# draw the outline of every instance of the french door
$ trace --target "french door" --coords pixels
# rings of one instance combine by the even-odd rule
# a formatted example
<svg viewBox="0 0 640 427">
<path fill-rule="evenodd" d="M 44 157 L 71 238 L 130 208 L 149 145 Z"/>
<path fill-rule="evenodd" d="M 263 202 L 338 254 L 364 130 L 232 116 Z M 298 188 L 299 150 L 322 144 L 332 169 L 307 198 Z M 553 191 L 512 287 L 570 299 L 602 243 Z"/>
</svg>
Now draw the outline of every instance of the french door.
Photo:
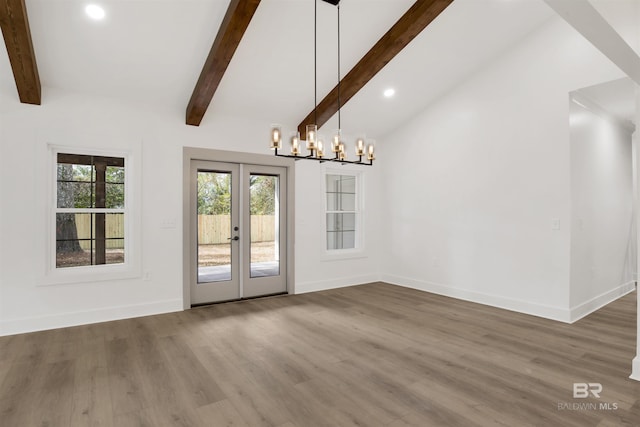
<svg viewBox="0 0 640 427">
<path fill-rule="evenodd" d="M 287 292 L 286 237 L 286 168 L 280 167 L 192 160 L 191 165 L 192 222 L 192 242 L 191 304 L 195 305 L 282 293 Z"/>
</svg>

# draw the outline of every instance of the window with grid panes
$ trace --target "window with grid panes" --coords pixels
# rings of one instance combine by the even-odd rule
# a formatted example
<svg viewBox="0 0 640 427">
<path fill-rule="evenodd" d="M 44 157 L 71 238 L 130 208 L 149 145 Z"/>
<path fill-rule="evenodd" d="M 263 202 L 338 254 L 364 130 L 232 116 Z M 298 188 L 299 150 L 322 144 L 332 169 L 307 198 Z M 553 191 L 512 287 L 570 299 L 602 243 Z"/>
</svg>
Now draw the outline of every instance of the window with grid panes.
<svg viewBox="0 0 640 427">
<path fill-rule="evenodd" d="M 357 175 L 327 173 L 326 178 L 326 247 L 328 251 L 336 250 L 351 249 L 357 248 L 357 237 L 359 232 L 358 227 L 360 214 Z"/>
<path fill-rule="evenodd" d="M 123 264 L 125 260 L 125 159 L 121 157 L 112 157 L 67 153 L 57 153 L 56 177 L 55 240 L 56 268 L 63 268 L 110 264 Z"/>
</svg>

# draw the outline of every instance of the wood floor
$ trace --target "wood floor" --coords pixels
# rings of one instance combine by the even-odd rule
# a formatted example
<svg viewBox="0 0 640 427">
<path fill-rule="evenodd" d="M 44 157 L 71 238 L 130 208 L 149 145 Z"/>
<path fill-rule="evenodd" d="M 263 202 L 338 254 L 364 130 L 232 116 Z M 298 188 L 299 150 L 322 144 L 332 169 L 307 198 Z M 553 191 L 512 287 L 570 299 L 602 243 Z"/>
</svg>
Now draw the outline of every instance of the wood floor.
<svg viewBox="0 0 640 427">
<path fill-rule="evenodd" d="M 204 307 L 183 312 L 0 338 L 0 423 L 1 427 L 62 426 L 278 426 L 282 427 L 339 426 L 577 426 L 640 426 L 640 382 L 628 379 L 636 338 L 636 292 L 626 296 L 573 325 L 569 325 L 380 283 L 309 294 L 277 297 Z M 602 383 L 600 398 L 573 399 L 573 383 Z"/>
</svg>

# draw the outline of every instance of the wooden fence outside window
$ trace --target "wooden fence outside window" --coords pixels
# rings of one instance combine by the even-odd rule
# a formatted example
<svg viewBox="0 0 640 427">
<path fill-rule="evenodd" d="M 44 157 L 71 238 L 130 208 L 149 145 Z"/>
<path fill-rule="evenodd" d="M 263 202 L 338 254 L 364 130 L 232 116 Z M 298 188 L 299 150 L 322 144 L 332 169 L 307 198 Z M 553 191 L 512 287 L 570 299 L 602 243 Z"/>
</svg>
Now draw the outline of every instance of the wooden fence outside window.
<svg viewBox="0 0 640 427">
<path fill-rule="evenodd" d="M 226 244 L 231 236 L 230 232 L 231 228 L 230 219 L 230 215 L 198 215 L 198 242 L 205 245 Z M 251 242 L 266 242 L 275 240 L 276 232 L 276 217 L 273 215 L 251 215 Z M 124 215 L 115 215 L 106 221 L 106 238 L 115 238 L 124 236 Z M 76 225 L 78 236 L 91 236 L 90 230 L 91 226 L 90 215 L 76 214 Z M 124 240 L 107 240 L 106 245 L 106 249 L 123 249 L 124 245 Z M 79 241 L 82 249 L 87 250 L 90 248 L 90 241 Z"/>
</svg>

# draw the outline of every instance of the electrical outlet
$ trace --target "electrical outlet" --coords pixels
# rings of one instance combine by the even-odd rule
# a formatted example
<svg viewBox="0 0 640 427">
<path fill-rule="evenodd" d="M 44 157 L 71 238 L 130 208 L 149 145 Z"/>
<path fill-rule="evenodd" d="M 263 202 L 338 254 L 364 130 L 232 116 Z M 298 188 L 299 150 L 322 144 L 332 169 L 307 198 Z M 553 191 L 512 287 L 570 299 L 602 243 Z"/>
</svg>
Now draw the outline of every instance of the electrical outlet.
<svg viewBox="0 0 640 427">
<path fill-rule="evenodd" d="M 145 271 L 143 275 L 143 280 L 146 281 L 150 281 L 152 276 L 150 271 Z"/>
<path fill-rule="evenodd" d="M 165 229 L 171 229 L 176 228 L 176 219 L 174 218 L 166 218 L 160 222 L 160 228 Z"/>
</svg>

